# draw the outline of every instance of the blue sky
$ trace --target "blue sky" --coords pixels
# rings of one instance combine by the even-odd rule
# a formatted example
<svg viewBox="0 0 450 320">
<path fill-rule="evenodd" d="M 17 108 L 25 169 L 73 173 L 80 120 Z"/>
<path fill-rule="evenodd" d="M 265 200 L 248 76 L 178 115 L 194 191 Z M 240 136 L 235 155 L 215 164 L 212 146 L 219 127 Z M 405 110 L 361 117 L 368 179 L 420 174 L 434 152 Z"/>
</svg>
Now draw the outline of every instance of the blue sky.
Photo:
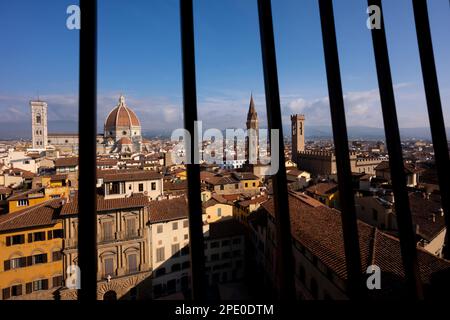
<svg viewBox="0 0 450 320">
<path fill-rule="evenodd" d="M 136 111 L 145 130 L 169 130 L 182 126 L 181 68 L 178 0 L 127 1 L 111 0 L 99 0 L 98 77 L 99 129 L 109 110 L 114 107 L 120 93 L 125 94 L 128 104 Z M 20 0 L 11 2 L 0 1 L 0 37 L 3 45 L 0 54 L 0 123 L 29 121 L 29 100 L 39 96 L 49 102 L 49 120 L 76 120 L 78 87 L 78 31 L 66 29 L 66 8 L 76 1 L 56 0 Z M 254 96 L 261 122 L 265 121 L 264 89 L 263 84 L 256 0 L 194 0 L 198 98 L 200 118 L 205 122 L 204 126 L 221 128 L 243 126 L 251 91 Z M 329 125 L 330 121 L 320 24 L 317 0 L 272 0 L 281 98 L 284 119 L 287 123 L 291 113 L 305 113 L 308 125 Z M 370 33 L 366 26 L 366 0 L 334 0 L 339 50 L 348 124 L 381 127 L 382 123 Z M 391 62 L 401 127 L 425 127 L 428 123 L 411 4 L 410 0 L 384 0 L 384 6 Z M 441 93 L 447 125 L 450 121 L 450 9 L 448 0 L 429 0 L 429 8 Z"/>
</svg>

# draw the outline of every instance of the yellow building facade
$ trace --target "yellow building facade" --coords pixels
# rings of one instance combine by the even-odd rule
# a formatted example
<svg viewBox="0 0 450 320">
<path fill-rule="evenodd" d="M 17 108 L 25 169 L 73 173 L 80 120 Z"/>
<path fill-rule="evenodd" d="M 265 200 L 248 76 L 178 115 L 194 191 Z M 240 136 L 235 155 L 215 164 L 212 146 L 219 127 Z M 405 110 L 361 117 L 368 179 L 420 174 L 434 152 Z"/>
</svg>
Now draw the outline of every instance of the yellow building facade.
<svg viewBox="0 0 450 320">
<path fill-rule="evenodd" d="M 53 299 L 55 291 L 62 286 L 63 278 L 62 240 L 63 234 L 62 223 L 54 218 L 56 210 L 61 206 L 60 200 L 51 200 L 37 206 L 0 216 L 0 300 L 15 299 Z"/>
<path fill-rule="evenodd" d="M 70 193 L 69 185 L 67 177 L 68 176 L 62 175 L 57 176 L 39 177 L 39 183 L 37 183 L 38 187 L 34 189 L 26 191 L 17 195 L 11 196 L 8 200 L 8 209 L 10 213 L 27 208 L 29 208 L 49 200 L 59 198 L 68 198 Z"/>
</svg>

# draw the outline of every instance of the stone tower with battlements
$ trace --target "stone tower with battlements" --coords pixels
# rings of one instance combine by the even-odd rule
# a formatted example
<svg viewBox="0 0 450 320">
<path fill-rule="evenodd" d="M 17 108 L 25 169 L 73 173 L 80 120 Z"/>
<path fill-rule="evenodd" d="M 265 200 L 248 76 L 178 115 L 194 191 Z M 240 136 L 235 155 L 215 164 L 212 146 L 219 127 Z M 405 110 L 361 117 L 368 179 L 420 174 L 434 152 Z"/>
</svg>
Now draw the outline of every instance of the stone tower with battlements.
<svg viewBox="0 0 450 320">
<path fill-rule="evenodd" d="M 296 115 L 291 115 L 291 122 L 292 144 L 292 160 L 297 162 L 298 158 L 298 154 L 305 151 L 305 136 L 304 127 L 305 117 L 304 115 L 294 114 Z"/>
</svg>

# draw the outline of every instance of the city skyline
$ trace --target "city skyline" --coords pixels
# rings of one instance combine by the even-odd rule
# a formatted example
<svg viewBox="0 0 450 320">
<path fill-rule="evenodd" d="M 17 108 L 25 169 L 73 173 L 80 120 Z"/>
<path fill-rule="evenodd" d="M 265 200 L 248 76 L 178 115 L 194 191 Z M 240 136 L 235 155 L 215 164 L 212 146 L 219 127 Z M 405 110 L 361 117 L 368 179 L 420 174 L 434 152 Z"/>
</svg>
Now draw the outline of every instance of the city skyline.
<svg viewBox="0 0 450 320">
<path fill-rule="evenodd" d="M 142 121 L 143 130 L 161 131 L 182 127 L 181 69 L 178 2 L 173 0 L 122 6 L 119 1 L 99 2 L 98 128 L 101 128 L 108 111 L 114 106 L 118 96 L 123 93 Z M 0 79 L 0 111 L 3 115 L 1 123 L 30 123 L 28 101 L 38 98 L 48 101 L 49 109 L 49 121 L 77 121 L 78 67 L 78 31 L 68 30 L 65 25 L 67 1 L 37 5 L 26 1 L 4 7 L 4 16 L 0 33 L 10 47 L 8 51 L 0 53 L 3 75 Z M 197 1 L 194 6 L 195 14 L 199 116 L 206 126 L 219 128 L 242 127 L 251 91 L 263 126 L 266 121 L 265 103 L 257 22 L 256 1 L 233 1 L 208 3 L 204 1 Z M 299 4 L 287 0 L 282 5 L 275 2 L 273 6 L 283 121 L 287 127 L 290 114 L 302 113 L 307 116 L 311 125 L 331 125 L 328 102 L 317 4 L 313 1 Z M 335 2 L 336 17 L 348 126 L 384 127 L 382 123 L 370 35 L 365 25 L 366 13 L 366 1 Z M 429 127 L 416 42 L 412 20 L 412 9 L 408 0 L 385 4 L 386 22 L 396 94 L 400 127 Z M 450 122 L 450 77 L 441 70 L 448 70 L 450 47 L 444 39 L 449 22 L 447 10 L 440 10 L 449 4 L 441 0 L 429 3 L 436 59 L 445 119 Z M 158 33 L 159 28 L 164 28 L 164 36 Z M 36 24 L 34 16 L 42 17 Z"/>
</svg>

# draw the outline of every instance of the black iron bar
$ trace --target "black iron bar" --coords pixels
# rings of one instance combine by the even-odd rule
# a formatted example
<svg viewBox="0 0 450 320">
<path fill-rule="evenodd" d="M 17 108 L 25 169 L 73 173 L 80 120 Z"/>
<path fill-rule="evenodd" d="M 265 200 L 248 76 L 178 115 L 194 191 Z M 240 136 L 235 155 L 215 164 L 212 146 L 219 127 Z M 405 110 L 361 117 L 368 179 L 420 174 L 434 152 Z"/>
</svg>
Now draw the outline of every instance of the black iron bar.
<svg viewBox="0 0 450 320">
<path fill-rule="evenodd" d="M 191 273 L 192 298 L 197 301 L 205 300 L 206 296 L 204 243 L 203 230 L 201 195 L 200 172 L 200 166 L 194 160 L 199 153 L 198 141 L 194 140 L 195 134 L 195 122 L 198 118 L 197 113 L 197 105 L 196 84 L 195 61 L 194 25 L 193 10 L 193 0 L 180 0 L 181 33 L 182 65 L 183 93 L 183 100 L 184 128 L 189 132 L 191 139 L 190 162 L 187 166 L 188 196 L 189 218 Z"/>
<path fill-rule="evenodd" d="M 266 104 L 268 119 L 268 125 L 269 129 L 275 129 L 279 130 L 279 138 L 278 142 L 279 148 L 279 168 L 276 174 L 272 178 L 272 182 L 274 198 L 274 205 L 276 224 L 277 258 L 277 277 L 279 285 L 279 297 L 281 301 L 294 300 L 296 295 L 295 291 L 294 264 L 292 248 L 291 226 L 290 221 L 284 151 L 284 141 L 283 137 L 277 69 L 274 37 L 271 4 L 270 0 L 258 0 L 259 23 L 260 31 L 263 66 L 265 89 Z"/>
<path fill-rule="evenodd" d="M 357 222 L 354 199 L 347 131 L 339 61 L 332 0 L 319 0 L 319 4 L 325 60 L 328 86 L 329 98 L 336 158 L 338 185 L 341 209 L 341 215 L 345 253 L 348 282 L 348 294 L 351 299 L 361 299 L 366 293 L 363 286 L 362 272 Z"/>
<path fill-rule="evenodd" d="M 368 0 L 369 6 L 375 5 L 381 9 L 381 29 L 372 28 L 372 36 L 375 58 L 381 103 L 389 160 L 392 185 L 395 201 L 395 208 L 399 232 L 401 251 L 407 288 L 407 293 L 411 298 L 422 299 L 423 295 L 417 258 L 417 253 L 415 235 L 415 231 L 413 226 L 408 193 L 406 185 L 406 179 L 398 121 L 389 58 L 381 0 Z"/>
<path fill-rule="evenodd" d="M 79 87 L 79 166 L 78 217 L 79 221 L 78 244 L 78 262 L 81 272 L 81 288 L 78 292 L 78 298 L 82 301 L 93 301 L 97 299 L 97 245 L 96 196 L 96 154 L 97 84 L 97 0 L 80 0 L 81 19 L 80 42 Z"/>
<path fill-rule="evenodd" d="M 448 177 L 450 177 L 450 165 L 448 143 L 440 96 L 439 87 L 434 57 L 432 40 L 426 0 L 413 0 L 413 6 L 416 28 L 423 79 L 426 97 L 431 132 L 435 156 L 435 161 L 441 197 L 441 202 L 444 213 L 447 230 L 450 230 L 450 184 L 448 184 Z M 450 260 L 450 232 L 447 232 L 444 250 L 444 257 Z"/>
</svg>

